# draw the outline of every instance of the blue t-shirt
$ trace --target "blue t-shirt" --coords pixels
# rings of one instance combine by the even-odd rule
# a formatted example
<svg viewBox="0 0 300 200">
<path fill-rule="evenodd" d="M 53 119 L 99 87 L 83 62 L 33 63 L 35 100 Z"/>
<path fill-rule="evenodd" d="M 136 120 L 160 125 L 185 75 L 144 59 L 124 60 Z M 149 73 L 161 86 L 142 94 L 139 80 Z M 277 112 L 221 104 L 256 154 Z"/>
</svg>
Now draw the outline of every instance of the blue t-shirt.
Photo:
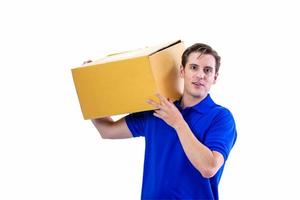
<svg viewBox="0 0 300 200">
<path fill-rule="evenodd" d="M 145 136 L 145 149 L 144 170 L 142 192 L 141 199 L 218 199 L 218 186 L 223 170 L 224 164 L 220 169 L 212 178 L 204 178 L 201 174 L 191 163 L 188 159 L 183 149 L 175 130 L 159 118 L 153 116 L 153 111 L 147 111 L 128 115 L 125 119 L 128 127 L 134 137 Z M 210 96 L 210 95 L 194 106 L 183 109 L 180 106 L 180 101 L 176 101 L 175 104 L 188 124 L 191 130 L 199 141 L 210 149 L 221 153 L 226 161 L 230 151 L 236 140 L 237 134 L 234 119 L 229 110 L 214 103 Z"/>
</svg>

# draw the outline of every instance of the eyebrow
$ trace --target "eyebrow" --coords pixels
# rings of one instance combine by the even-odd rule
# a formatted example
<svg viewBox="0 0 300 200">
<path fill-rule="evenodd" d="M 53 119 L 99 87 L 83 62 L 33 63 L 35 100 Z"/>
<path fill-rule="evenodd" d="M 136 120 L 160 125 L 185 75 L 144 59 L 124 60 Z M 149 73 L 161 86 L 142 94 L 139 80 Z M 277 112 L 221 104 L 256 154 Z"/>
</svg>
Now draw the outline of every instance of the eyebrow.
<svg viewBox="0 0 300 200">
<path fill-rule="evenodd" d="M 193 63 L 188 64 L 191 66 L 198 66 L 200 65 Z M 204 68 L 209 68 L 213 69 L 213 67 L 208 65 L 203 67 Z"/>
</svg>

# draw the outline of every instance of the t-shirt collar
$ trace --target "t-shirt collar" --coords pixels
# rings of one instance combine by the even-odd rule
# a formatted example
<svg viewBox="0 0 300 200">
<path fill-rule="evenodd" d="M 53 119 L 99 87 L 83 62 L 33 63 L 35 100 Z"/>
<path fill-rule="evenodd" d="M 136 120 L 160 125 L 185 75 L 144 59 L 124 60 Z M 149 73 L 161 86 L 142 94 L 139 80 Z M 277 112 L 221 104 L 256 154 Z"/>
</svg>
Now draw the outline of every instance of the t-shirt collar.
<svg viewBox="0 0 300 200">
<path fill-rule="evenodd" d="M 211 97 L 210 98 L 210 94 L 206 94 L 208 95 L 201 101 L 195 105 L 194 106 L 185 108 L 184 110 L 188 109 L 192 109 L 198 112 L 203 114 L 204 113 L 208 111 L 214 104 L 215 106 L 215 104 Z M 182 98 L 176 101 L 175 102 L 176 107 L 180 109 L 182 112 L 182 109 L 180 105 Z"/>
</svg>

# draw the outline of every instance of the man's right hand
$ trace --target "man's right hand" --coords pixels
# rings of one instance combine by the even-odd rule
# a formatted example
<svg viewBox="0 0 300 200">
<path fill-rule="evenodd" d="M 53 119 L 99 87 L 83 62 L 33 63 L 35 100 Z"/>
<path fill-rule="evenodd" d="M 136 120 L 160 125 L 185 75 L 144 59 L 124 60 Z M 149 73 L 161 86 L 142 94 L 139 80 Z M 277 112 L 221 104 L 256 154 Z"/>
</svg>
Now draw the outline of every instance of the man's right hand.
<svg viewBox="0 0 300 200">
<path fill-rule="evenodd" d="M 92 62 L 92 60 L 87 60 L 85 61 L 84 61 L 82 65 L 84 65 L 88 63 Z"/>
</svg>

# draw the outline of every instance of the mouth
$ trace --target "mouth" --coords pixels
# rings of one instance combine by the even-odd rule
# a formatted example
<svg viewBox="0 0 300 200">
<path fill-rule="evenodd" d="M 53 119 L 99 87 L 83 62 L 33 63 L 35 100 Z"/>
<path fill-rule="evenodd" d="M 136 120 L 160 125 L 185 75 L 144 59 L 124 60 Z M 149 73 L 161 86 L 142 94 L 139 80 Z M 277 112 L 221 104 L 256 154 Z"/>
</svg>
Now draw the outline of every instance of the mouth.
<svg viewBox="0 0 300 200">
<path fill-rule="evenodd" d="M 192 82 L 193 85 L 197 87 L 204 87 L 204 84 L 200 82 L 199 82 L 195 81 L 197 82 Z"/>
</svg>

